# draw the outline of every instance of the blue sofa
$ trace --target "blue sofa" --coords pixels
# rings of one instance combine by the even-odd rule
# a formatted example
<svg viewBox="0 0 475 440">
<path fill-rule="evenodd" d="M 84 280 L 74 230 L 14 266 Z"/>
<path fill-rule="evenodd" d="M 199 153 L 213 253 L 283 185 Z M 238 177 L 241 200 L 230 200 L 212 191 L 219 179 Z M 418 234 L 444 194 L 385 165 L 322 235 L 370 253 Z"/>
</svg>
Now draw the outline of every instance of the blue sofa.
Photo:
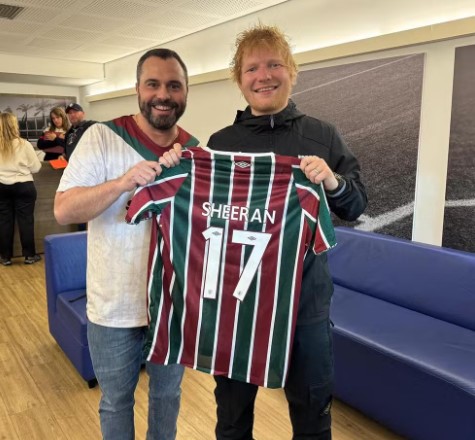
<svg viewBox="0 0 475 440">
<path fill-rule="evenodd" d="M 49 328 L 50 332 L 66 355 L 70 360 L 84 380 L 88 382 L 90 388 L 94 387 L 96 382 L 89 351 L 87 336 L 86 295 L 87 231 L 48 235 L 44 240 L 45 274 Z"/>
<path fill-rule="evenodd" d="M 336 227 L 338 245 L 328 253 L 328 257 L 335 288 L 331 309 L 333 328 L 335 364 L 335 396 L 408 439 L 419 440 L 475 440 L 475 254 L 422 244 L 378 234 Z"/>
</svg>

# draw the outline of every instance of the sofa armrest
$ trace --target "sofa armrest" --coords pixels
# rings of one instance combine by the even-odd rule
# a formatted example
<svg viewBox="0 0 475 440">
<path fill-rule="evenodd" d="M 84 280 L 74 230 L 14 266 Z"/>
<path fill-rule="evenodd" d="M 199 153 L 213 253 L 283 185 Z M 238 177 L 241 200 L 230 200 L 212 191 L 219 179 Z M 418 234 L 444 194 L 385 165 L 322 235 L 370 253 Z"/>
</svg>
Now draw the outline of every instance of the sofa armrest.
<svg viewBox="0 0 475 440">
<path fill-rule="evenodd" d="M 45 264 L 45 277 L 48 309 L 48 313 L 56 313 L 56 297 L 61 292 L 82 289 L 86 288 L 87 241 L 87 231 L 59 234 L 54 234 L 46 236 L 44 240 Z"/>
</svg>

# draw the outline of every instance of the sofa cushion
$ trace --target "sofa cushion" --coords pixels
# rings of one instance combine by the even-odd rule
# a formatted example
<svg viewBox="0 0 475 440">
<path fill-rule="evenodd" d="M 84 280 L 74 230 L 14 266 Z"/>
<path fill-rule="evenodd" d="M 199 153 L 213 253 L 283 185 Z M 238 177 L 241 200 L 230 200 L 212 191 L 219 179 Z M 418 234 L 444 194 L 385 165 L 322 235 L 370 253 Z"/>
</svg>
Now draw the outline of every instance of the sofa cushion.
<svg viewBox="0 0 475 440">
<path fill-rule="evenodd" d="M 379 234 L 358 231 L 350 228 L 336 227 L 336 233 L 338 245 L 328 253 L 328 259 L 334 283 L 433 317 L 474 330 L 475 326 L 475 254 L 428 245 Z"/>
<path fill-rule="evenodd" d="M 450 383 L 475 397 L 475 335 L 473 331 L 399 306 L 340 286 L 335 286 L 331 309 L 331 318 L 335 325 L 335 331 L 362 344 L 370 346 L 390 357 L 398 358 L 400 362 L 409 364 L 415 369 L 424 370 L 433 377 Z"/>
<path fill-rule="evenodd" d="M 60 293 L 57 297 L 57 317 L 70 329 L 73 336 L 80 345 L 88 346 L 87 335 L 86 299 L 86 289 L 80 289 Z"/>
</svg>

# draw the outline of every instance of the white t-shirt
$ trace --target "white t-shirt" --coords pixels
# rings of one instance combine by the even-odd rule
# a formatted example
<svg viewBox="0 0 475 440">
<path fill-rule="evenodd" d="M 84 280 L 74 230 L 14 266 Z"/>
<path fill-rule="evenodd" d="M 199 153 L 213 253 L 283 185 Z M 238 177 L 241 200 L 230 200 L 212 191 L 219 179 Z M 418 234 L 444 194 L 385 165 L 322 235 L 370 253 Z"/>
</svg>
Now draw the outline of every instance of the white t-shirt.
<svg viewBox="0 0 475 440">
<path fill-rule="evenodd" d="M 87 308 L 87 314 L 90 321 L 100 325 L 112 327 L 134 327 L 147 325 L 146 288 L 146 272 L 150 234 L 150 221 L 136 226 L 127 225 L 124 220 L 127 203 L 134 193 L 123 193 L 114 203 L 99 216 L 88 223 Z M 90 127 L 83 135 L 63 174 L 57 191 L 65 191 L 74 187 L 86 187 L 95 186 L 121 176 L 136 164 L 144 159 L 120 137 L 105 125 L 98 123 Z"/>
<path fill-rule="evenodd" d="M 100 215 L 88 223 L 87 308 L 87 314 L 90 321 L 96 324 L 111 327 L 135 327 L 147 325 L 146 284 L 151 228 L 150 222 L 144 222 L 138 225 L 128 225 L 125 221 L 127 203 L 132 198 L 134 191 L 121 195 L 113 204 Z M 91 187 L 119 177 L 145 158 L 135 150 L 150 155 L 150 149 L 160 155 L 165 150 L 158 147 L 140 130 L 131 116 L 124 116 L 113 121 L 94 124 L 84 132 L 64 172 L 57 191 L 64 191 L 76 187 Z M 185 146 L 188 141 L 197 146 L 198 141 L 179 127 L 179 135 L 176 141 Z"/>
</svg>

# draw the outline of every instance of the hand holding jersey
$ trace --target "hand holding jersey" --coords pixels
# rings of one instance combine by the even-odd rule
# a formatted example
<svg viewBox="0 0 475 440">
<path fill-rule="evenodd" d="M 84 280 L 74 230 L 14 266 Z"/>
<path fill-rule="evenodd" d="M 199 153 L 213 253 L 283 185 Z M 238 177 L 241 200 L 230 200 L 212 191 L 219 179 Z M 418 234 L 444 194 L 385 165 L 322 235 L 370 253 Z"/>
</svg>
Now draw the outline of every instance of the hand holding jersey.
<svg viewBox="0 0 475 440">
<path fill-rule="evenodd" d="M 182 148 L 181 144 L 177 143 L 175 143 L 172 149 L 163 154 L 159 159 L 160 164 L 166 167 L 167 168 L 173 167 L 179 164 L 180 162 L 180 158 L 182 155 Z"/>
<path fill-rule="evenodd" d="M 335 190 L 338 186 L 338 181 L 335 176 L 333 172 L 328 165 L 325 160 L 317 156 L 310 156 L 302 158 L 300 165 L 300 168 L 305 174 L 308 179 L 313 183 L 319 184 L 322 183 L 326 191 L 331 191 Z"/>
<path fill-rule="evenodd" d="M 317 184 L 323 183 L 323 186 L 326 191 L 334 191 L 338 186 L 338 181 L 333 172 L 328 165 L 325 160 L 317 156 L 307 156 L 302 159 L 300 163 L 300 168 L 311 182 Z M 168 168 L 176 166 L 180 164 L 180 159 L 182 155 L 182 146 L 177 143 L 173 145 L 173 149 L 165 153 L 159 160 L 160 164 Z M 160 173 L 158 171 L 156 175 L 157 177 Z M 154 180 L 146 182 L 150 183 Z M 139 186 L 143 186 L 140 183 Z"/>
<path fill-rule="evenodd" d="M 175 143 L 172 150 L 166 152 L 158 158 L 158 161 L 141 161 L 131 168 L 122 176 L 118 180 L 123 191 L 123 192 L 132 191 L 136 188 L 153 182 L 162 172 L 162 167 L 169 168 L 179 164 L 179 158 L 181 155 L 181 144 Z"/>
<path fill-rule="evenodd" d="M 231 64 L 231 75 L 249 105 L 243 110 L 238 110 L 234 123 L 212 134 L 207 144 L 212 149 L 235 152 L 256 153 L 271 152 L 282 155 L 300 157 L 300 168 L 310 182 L 323 184 L 330 209 L 339 217 L 349 221 L 354 220 L 364 211 L 367 202 L 365 190 L 360 178 L 359 164 L 335 128 L 330 124 L 300 112 L 290 98 L 293 86 L 296 82 L 298 68 L 285 35 L 276 27 L 260 24 L 238 34 L 235 43 L 236 49 Z M 329 312 L 333 287 L 325 256 L 317 256 L 309 251 L 305 257 L 294 342 L 285 390 L 293 432 L 293 438 L 317 438 L 321 440 L 331 440 L 331 414 L 333 368 Z M 258 387 L 221 376 L 215 376 L 216 386 L 215 392 L 218 419 L 215 432 L 218 440 L 234 440 L 253 437 L 254 405 Z M 292 256 L 287 254 L 282 258 L 288 266 L 292 264 Z"/>
<path fill-rule="evenodd" d="M 100 411 L 102 438 L 108 440 L 123 438 L 134 438 L 134 394 L 143 360 L 142 347 L 147 324 L 146 289 L 146 271 L 150 226 L 145 224 L 132 228 L 125 224 L 123 217 L 132 190 L 155 179 L 176 155 L 166 153 L 175 141 L 185 145 L 197 145 L 199 141 L 176 124 L 185 109 L 188 89 L 188 78 L 186 66 L 176 52 L 159 47 L 148 51 L 138 61 L 136 88 L 140 113 L 116 118 L 111 121 L 96 123 L 85 131 L 62 177 L 55 201 L 55 215 L 60 223 L 88 221 L 87 307 L 89 351 L 101 392 Z M 167 439 L 176 437 L 176 422 L 180 400 L 180 386 L 183 370 L 180 366 L 165 367 L 146 364 L 149 377 L 148 420 L 147 439 Z M 72 104 L 72 110 L 82 110 L 78 104 Z M 167 159 L 159 160 L 165 154 Z"/>
</svg>

